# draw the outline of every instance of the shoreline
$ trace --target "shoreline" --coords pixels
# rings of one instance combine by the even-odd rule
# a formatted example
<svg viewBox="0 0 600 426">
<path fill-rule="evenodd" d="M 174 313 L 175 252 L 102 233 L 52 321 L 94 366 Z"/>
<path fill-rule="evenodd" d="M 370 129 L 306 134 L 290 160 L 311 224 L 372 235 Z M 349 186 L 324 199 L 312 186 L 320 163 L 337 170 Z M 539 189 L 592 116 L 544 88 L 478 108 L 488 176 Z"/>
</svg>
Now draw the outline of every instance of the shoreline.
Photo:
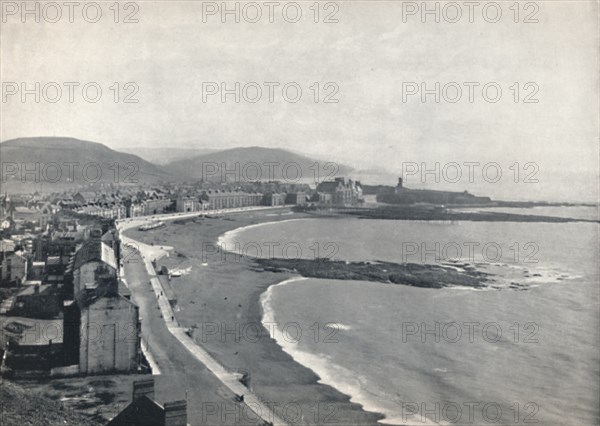
<svg viewBox="0 0 600 426">
<path fill-rule="evenodd" d="M 282 334 L 276 333 L 280 337 L 276 339 L 278 343 L 286 353 L 287 353 L 298 363 L 305 366 L 319 376 L 318 383 L 338 389 L 341 392 L 350 396 L 350 401 L 361 406 L 367 412 L 383 414 L 383 418 L 379 419 L 377 425 L 397 425 L 394 421 L 394 417 L 388 417 L 384 412 L 389 411 L 382 407 L 378 407 L 376 402 L 370 400 L 366 393 L 359 388 L 354 384 L 348 382 L 344 382 L 335 379 L 336 373 L 342 373 L 342 370 L 348 376 L 348 370 L 341 366 L 336 364 L 324 366 L 325 361 L 320 359 L 319 355 L 313 354 L 294 348 L 296 344 L 281 338 Z M 301 277 L 289 278 L 268 287 L 261 297 L 261 305 L 264 313 L 263 318 L 263 324 L 267 325 L 276 323 L 274 312 L 269 304 L 274 290 L 276 287 L 294 284 L 312 278 Z M 431 425 L 437 424 L 432 422 L 426 422 L 422 424 Z M 300 357 L 305 361 L 299 361 Z M 268 307 L 268 313 L 265 307 Z"/>
<path fill-rule="evenodd" d="M 231 249 L 237 234 L 246 229 L 282 222 L 300 222 L 308 219 L 329 218 L 349 219 L 354 215 L 343 214 L 318 214 L 321 212 L 293 212 L 286 208 L 242 211 L 222 211 L 212 215 L 192 214 L 167 221 L 166 226 L 146 231 L 130 228 L 126 232 L 129 237 L 153 245 L 157 251 L 170 248 L 169 256 L 157 258 L 157 268 L 181 269 L 192 268 L 192 272 L 172 279 L 170 285 L 177 297 L 176 316 L 179 323 L 191 331 L 193 341 L 231 372 L 249 373 L 252 392 L 268 405 L 290 406 L 297 403 L 303 416 L 299 424 L 321 424 L 326 420 L 357 426 L 371 424 L 394 424 L 384 414 L 368 404 L 362 406 L 360 392 L 348 392 L 344 383 L 338 383 L 339 389 L 330 383 L 337 383 L 311 368 L 315 363 L 297 361 L 281 342 L 271 336 L 265 323 L 264 297 L 274 286 L 306 278 L 348 280 L 341 276 L 311 276 L 293 268 L 271 268 L 261 263 L 261 259 L 249 256 L 243 256 Z M 247 330 L 255 330 L 260 328 L 260 338 L 256 341 L 245 334 Z M 332 413 L 325 408 L 332 404 L 335 408 L 334 419 L 328 418 Z M 469 285 L 470 289 L 482 289 L 487 286 Z M 263 262 L 277 262 L 282 260 L 262 259 Z M 383 282 L 378 279 L 366 281 Z M 458 288 L 458 283 L 451 283 Z"/>
<path fill-rule="evenodd" d="M 291 222 L 309 220 L 319 218 L 319 216 L 306 216 L 308 217 L 296 218 L 292 218 L 274 221 L 267 221 L 254 224 L 247 225 L 232 229 L 226 232 L 217 238 L 216 243 L 219 247 L 226 248 L 228 244 L 231 245 L 233 239 L 238 234 L 243 231 L 250 229 L 262 227 L 276 222 L 279 223 Z M 227 250 L 233 254 L 238 254 L 230 250 Z"/>
<path fill-rule="evenodd" d="M 364 425 L 378 424 L 385 416 L 381 413 L 367 411 L 358 403 L 351 401 L 352 397 L 327 384 L 320 383 L 321 378 L 311 369 L 298 362 L 271 336 L 265 326 L 262 299 L 269 288 L 289 280 L 302 278 L 295 274 L 257 271 L 255 260 L 236 256 L 235 261 L 221 252 L 208 252 L 203 244 L 219 245 L 219 237 L 241 228 L 275 222 L 315 218 L 315 215 L 291 214 L 287 209 L 273 215 L 270 210 L 227 213 L 227 217 L 191 218 L 168 222 L 166 226 L 149 231 L 130 229 L 125 232 L 128 237 L 158 246 L 175 246 L 169 257 L 158 258 L 157 267 L 193 266 L 189 275 L 171 279 L 171 286 L 177 297 L 176 315 L 180 324 L 193 330 L 193 340 L 229 370 L 250 373 L 252 391 L 264 401 L 284 407 L 299 406 L 301 419 L 294 422 L 302 424 L 321 424 L 327 421 L 341 424 Z M 256 340 L 243 330 L 255 330 L 261 328 L 260 338 Z M 236 339 L 236 332 L 242 337 Z"/>
</svg>

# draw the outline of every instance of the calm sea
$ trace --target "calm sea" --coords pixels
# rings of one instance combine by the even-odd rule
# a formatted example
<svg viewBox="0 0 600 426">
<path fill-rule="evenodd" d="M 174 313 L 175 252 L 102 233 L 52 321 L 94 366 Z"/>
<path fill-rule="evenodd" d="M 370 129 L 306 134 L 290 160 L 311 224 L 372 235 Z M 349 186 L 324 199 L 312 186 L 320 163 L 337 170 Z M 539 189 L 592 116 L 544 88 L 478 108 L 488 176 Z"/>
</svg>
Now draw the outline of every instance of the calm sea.
<svg viewBox="0 0 600 426">
<path fill-rule="evenodd" d="M 488 290 L 462 288 L 428 289 L 371 282 L 306 279 L 289 280 L 271 288 L 263 295 L 264 322 L 278 322 L 278 333 L 273 333 L 279 344 L 299 362 L 315 371 L 324 382 L 347 394 L 367 409 L 385 414 L 384 423 L 403 424 L 599 424 L 600 356 L 598 352 L 600 336 L 598 224 L 586 223 L 550 224 L 539 223 L 419 222 L 348 219 L 300 219 L 243 228 L 226 234 L 220 239 L 225 248 L 263 257 L 327 257 L 343 260 L 356 260 L 440 263 L 460 269 L 476 268 L 493 274 Z M 567 208 L 570 217 L 597 217 L 597 211 L 579 208 Z"/>
</svg>

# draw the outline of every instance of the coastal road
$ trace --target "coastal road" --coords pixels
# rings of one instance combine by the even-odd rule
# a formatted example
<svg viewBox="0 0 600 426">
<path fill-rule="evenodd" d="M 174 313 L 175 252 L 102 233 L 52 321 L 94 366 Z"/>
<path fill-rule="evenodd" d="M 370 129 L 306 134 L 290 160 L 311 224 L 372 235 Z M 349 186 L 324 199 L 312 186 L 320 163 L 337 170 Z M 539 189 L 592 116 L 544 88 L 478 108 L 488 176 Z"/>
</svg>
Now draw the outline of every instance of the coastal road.
<svg viewBox="0 0 600 426">
<path fill-rule="evenodd" d="M 124 273 L 127 278 L 133 301 L 139 306 L 142 323 L 142 334 L 144 341 L 152 355 L 153 361 L 160 371 L 160 375 L 155 377 L 158 402 L 162 403 L 185 398 L 188 403 L 188 423 L 192 425 L 259 425 L 267 421 L 276 424 L 282 424 L 273 418 L 269 419 L 268 411 L 252 410 L 251 398 L 245 397 L 246 406 L 236 400 L 236 394 L 249 392 L 232 376 L 224 382 L 222 370 L 217 375 L 200 360 L 194 350 L 180 341 L 185 335 L 184 330 L 176 327 L 175 334 L 170 330 L 160 309 L 154 289 L 149 283 L 150 278 L 147 272 L 146 265 L 139 253 L 132 254 L 124 265 Z M 256 415 L 256 411 L 260 412 L 260 417 Z"/>
<path fill-rule="evenodd" d="M 196 217 L 202 215 L 221 215 L 251 211 L 270 210 L 290 208 L 290 205 L 285 205 L 283 206 L 257 206 L 234 208 L 229 209 L 209 210 L 190 212 L 167 213 L 148 216 L 144 216 L 126 219 L 120 219 L 115 221 L 116 225 L 120 232 L 132 228 L 151 223 L 154 221 L 165 221 L 189 218 Z"/>
<path fill-rule="evenodd" d="M 179 325 L 171 306 L 164 294 L 160 281 L 156 275 L 150 260 L 163 256 L 167 251 L 134 240 L 123 235 L 123 230 L 149 222 L 147 218 L 118 223 L 123 248 L 128 247 L 127 261 L 124 265 L 123 271 L 135 302 L 139 306 L 142 319 L 142 334 L 148 346 L 151 361 L 167 379 L 171 377 L 181 377 L 186 383 L 189 420 L 193 424 L 206 424 L 207 420 L 212 424 L 229 424 L 228 420 L 234 419 L 233 424 L 258 424 L 264 422 L 276 425 L 288 424 L 276 415 L 274 411 L 262 401 L 239 381 L 239 374 L 228 371 L 207 352 L 193 341 Z M 220 390 L 219 395 L 210 396 L 204 395 L 200 403 L 200 411 L 195 404 L 190 407 L 190 398 L 198 398 L 198 384 L 215 380 L 219 382 L 209 387 Z M 162 215 L 161 220 L 178 219 L 184 215 Z M 244 403 L 239 403 L 237 408 L 231 404 L 242 396 Z M 216 401 L 210 404 L 206 401 L 217 399 L 223 394 L 225 401 Z M 208 419 L 209 414 L 214 417 L 219 416 L 220 422 L 214 423 L 215 419 Z M 231 213 L 250 209 L 232 209 Z M 196 212 L 185 216 L 196 216 L 200 213 Z M 203 377 L 194 377 L 199 371 Z M 218 211 L 221 215 L 227 211 Z"/>
</svg>

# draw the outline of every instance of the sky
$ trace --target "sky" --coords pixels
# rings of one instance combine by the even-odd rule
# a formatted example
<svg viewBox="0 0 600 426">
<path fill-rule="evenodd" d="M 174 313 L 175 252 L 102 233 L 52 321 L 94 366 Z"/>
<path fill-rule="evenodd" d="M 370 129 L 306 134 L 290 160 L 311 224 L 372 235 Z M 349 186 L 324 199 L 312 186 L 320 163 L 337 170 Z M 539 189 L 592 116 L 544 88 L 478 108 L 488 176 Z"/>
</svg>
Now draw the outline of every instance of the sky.
<svg viewBox="0 0 600 426">
<path fill-rule="evenodd" d="M 271 20 L 266 3 L 239 2 L 239 23 L 234 14 L 222 14 L 222 2 L 146 1 L 119 4 L 117 23 L 113 2 L 97 2 L 98 7 L 75 7 L 71 23 L 68 8 L 59 2 L 60 20 L 56 9 L 40 7 L 39 23 L 34 14 L 23 14 L 21 2 L 3 2 L 0 40 L 2 93 L 0 140 L 31 136 L 69 136 L 103 143 L 114 149 L 136 147 L 170 147 L 227 148 L 242 146 L 279 147 L 368 170 L 382 168 L 398 174 L 409 164 L 419 164 L 419 169 L 458 163 L 499 164 L 504 176 L 514 176 L 515 162 L 523 175 L 536 169 L 540 184 L 515 186 L 526 197 L 541 192 L 546 197 L 598 200 L 599 116 L 599 56 L 598 3 L 594 1 L 519 2 L 479 2 L 470 15 L 465 3 L 429 2 L 430 9 L 439 8 L 439 23 L 434 14 L 422 15 L 422 2 L 363 1 L 341 2 L 277 2 Z M 239 104 L 232 93 L 221 98 L 222 85 L 234 91 L 239 82 Z M 39 82 L 39 103 L 33 93 L 22 98 L 23 84 L 34 91 Z M 440 102 L 431 94 L 421 97 L 422 88 L 435 92 L 438 83 Z M 69 102 L 68 84 L 78 83 Z M 297 102 L 293 102 L 298 86 L 303 93 Z M 98 86 L 103 93 L 92 103 Z M 81 88 L 88 83 L 87 101 Z M 233 11 L 237 2 L 228 2 L 227 7 Z M 273 87 L 273 101 L 269 100 L 269 87 Z M 103 13 L 95 23 L 97 8 Z"/>
</svg>

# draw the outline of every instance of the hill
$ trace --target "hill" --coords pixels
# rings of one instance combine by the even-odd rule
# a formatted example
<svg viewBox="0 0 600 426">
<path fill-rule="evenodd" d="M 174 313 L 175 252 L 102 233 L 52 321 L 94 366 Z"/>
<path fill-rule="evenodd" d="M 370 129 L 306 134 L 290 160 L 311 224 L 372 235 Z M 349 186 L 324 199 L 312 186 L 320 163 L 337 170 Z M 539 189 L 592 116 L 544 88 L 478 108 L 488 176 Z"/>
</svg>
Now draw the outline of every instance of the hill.
<svg viewBox="0 0 600 426">
<path fill-rule="evenodd" d="M 262 181 L 277 180 L 291 182 L 301 182 L 305 183 L 319 181 L 336 176 L 348 175 L 353 169 L 348 166 L 326 161 L 311 158 L 282 149 L 276 148 L 250 147 L 241 147 L 210 153 L 172 162 L 164 167 L 171 172 L 186 178 L 201 179 L 216 182 L 245 181 Z"/>
<path fill-rule="evenodd" d="M 132 147 L 124 148 L 120 151 L 136 155 L 147 161 L 159 165 L 165 165 L 172 162 L 218 151 L 214 149 L 186 148 L 180 148 L 175 146 L 173 147 L 160 147 L 156 148 L 150 147 Z"/>
<path fill-rule="evenodd" d="M 0 160 L 2 164 L 2 184 L 9 186 L 39 185 L 56 190 L 63 187 L 86 185 L 96 183 L 111 184 L 109 183 L 130 184 L 158 181 L 173 178 L 170 174 L 160 167 L 132 154 L 115 151 L 102 144 L 70 138 L 56 137 L 35 137 L 8 140 L 0 144 Z"/>
</svg>

